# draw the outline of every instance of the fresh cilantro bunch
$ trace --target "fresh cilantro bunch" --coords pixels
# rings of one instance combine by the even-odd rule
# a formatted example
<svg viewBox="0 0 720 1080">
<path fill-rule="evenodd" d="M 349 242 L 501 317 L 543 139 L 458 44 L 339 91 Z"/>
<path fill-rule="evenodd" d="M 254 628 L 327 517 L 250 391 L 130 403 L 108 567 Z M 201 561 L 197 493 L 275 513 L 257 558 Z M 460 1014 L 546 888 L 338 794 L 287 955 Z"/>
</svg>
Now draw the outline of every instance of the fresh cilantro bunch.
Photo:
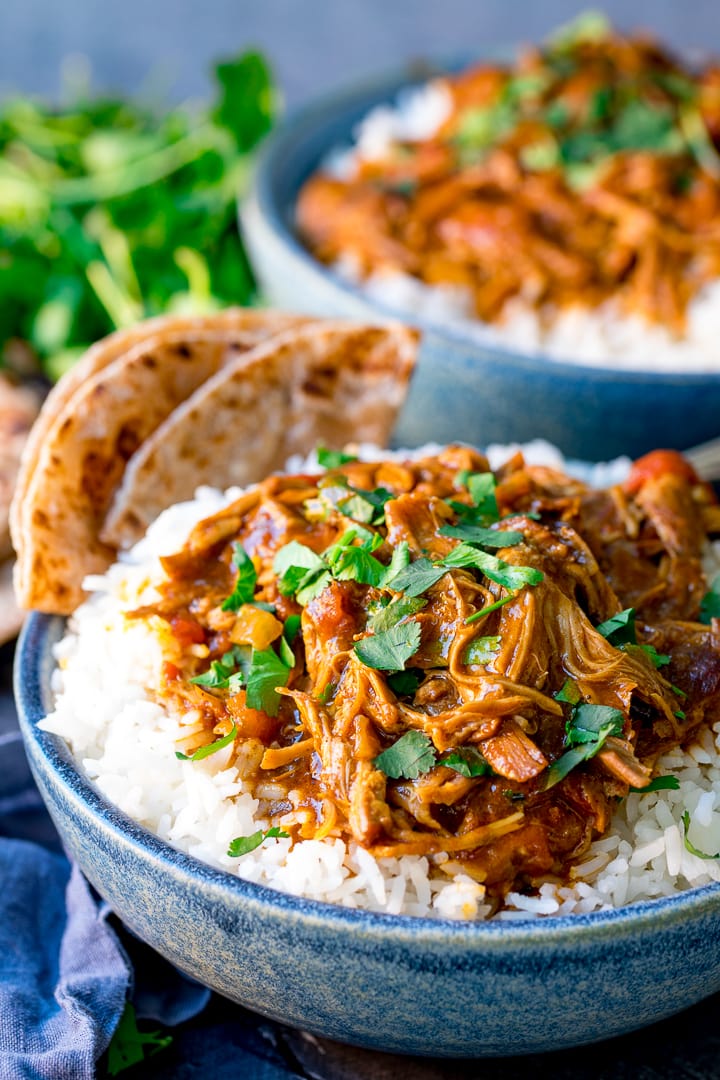
<svg viewBox="0 0 720 1080">
<path fill-rule="evenodd" d="M 251 150 L 270 128 L 278 103 L 267 61 L 255 51 L 215 66 L 216 98 L 212 105 L 198 109 L 185 105 L 157 111 L 138 100 L 83 95 L 61 109 L 20 97 L 0 103 L 0 362 L 30 371 L 39 363 L 50 378 L 57 378 L 89 343 L 144 316 L 170 311 L 204 312 L 228 303 L 251 304 L 255 295 L 255 285 L 236 225 L 236 200 L 247 182 Z"/>
</svg>

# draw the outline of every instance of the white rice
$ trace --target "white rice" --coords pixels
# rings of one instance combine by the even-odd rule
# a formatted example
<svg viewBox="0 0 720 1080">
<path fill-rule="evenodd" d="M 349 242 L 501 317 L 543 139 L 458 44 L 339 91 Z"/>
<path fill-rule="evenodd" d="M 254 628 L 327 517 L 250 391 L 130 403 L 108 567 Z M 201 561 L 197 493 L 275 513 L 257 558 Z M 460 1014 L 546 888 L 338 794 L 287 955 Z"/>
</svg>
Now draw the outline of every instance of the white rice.
<svg viewBox="0 0 720 1080">
<path fill-rule="evenodd" d="M 593 310 L 579 305 L 556 312 L 538 311 L 529 298 L 516 297 L 505 305 L 499 324 L 482 323 L 474 314 L 472 292 L 457 285 L 427 285 L 418 279 L 389 268 L 380 269 L 363 281 L 354 258 L 342 257 L 334 267 L 339 276 L 354 285 L 360 285 L 370 298 L 396 313 L 420 315 L 425 323 L 444 327 L 481 344 L 504 347 L 532 355 L 542 354 L 561 360 L 599 366 L 615 366 L 633 370 L 678 371 L 716 371 L 720 365 L 720 352 L 716 346 L 720 335 L 720 280 L 705 286 L 688 306 L 686 335 L 680 339 L 666 329 L 639 316 L 627 316 L 611 300 Z M 360 161 L 382 159 L 396 140 L 420 140 L 432 137 L 450 113 L 452 101 L 446 82 L 440 78 L 423 86 L 401 92 L 393 105 L 381 105 L 370 112 L 355 129 L 353 146 L 334 149 L 323 163 L 324 171 L 343 180 L 353 179 Z"/>
<path fill-rule="evenodd" d="M 482 919 L 491 913 L 484 889 L 447 856 L 380 858 L 338 837 L 298 842 L 273 838 L 237 860 L 226 855 L 230 840 L 270 826 L 257 815 L 259 801 L 244 787 L 242 755 L 230 765 L 231 747 L 195 762 L 176 759 L 176 741 L 189 734 L 196 716 L 172 716 L 149 698 L 159 679 L 168 627 L 159 619 L 143 622 L 125 619 L 124 612 L 152 600 L 163 575 L 158 556 L 176 551 L 194 524 L 239 496 L 238 488 L 224 493 L 202 487 L 192 500 L 164 512 L 143 539 L 104 575 L 85 580 L 91 595 L 70 620 L 68 632 L 56 648 L 57 668 L 52 678 L 57 707 L 40 726 L 66 740 L 84 772 L 110 801 L 169 844 L 232 874 L 285 892 L 355 908 L 454 919 Z M 690 840 L 701 852 L 720 852 L 720 723 L 703 733 L 687 752 L 675 750 L 660 761 L 658 772 L 679 778 L 679 790 L 629 796 L 618 808 L 611 832 L 592 846 L 567 883 L 548 882 L 532 897 L 511 893 L 500 920 L 602 910 L 720 880 L 720 861 L 695 857 L 684 846 L 683 811 L 691 813 Z M 532 461 L 562 464 L 558 451 L 539 442 L 524 448 Z M 602 484 L 623 478 L 626 460 L 591 470 Z M 490 450 L 492 467 L 508 456 L 508 447 Z M 710 574 L 720 565 L 720 552 L 712 552 L 708 566 Z M 370 448 L 361 448 L 361 456 L 375 456 Z"/>
</svg>

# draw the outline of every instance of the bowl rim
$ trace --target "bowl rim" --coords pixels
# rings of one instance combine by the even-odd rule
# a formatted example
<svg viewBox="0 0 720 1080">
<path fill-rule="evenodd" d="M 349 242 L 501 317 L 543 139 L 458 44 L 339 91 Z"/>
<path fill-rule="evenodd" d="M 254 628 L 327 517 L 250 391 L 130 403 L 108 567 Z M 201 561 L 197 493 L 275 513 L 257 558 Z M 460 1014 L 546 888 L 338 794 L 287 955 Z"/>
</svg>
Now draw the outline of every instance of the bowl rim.
<svg viewBox="0 0 720 1080">
<path fill-rule="evenodd" d="M 635 368 L 599 363 L 575 362 L 543 352 L 525 352 L 500 343 L 477 341 L 451 324 L 446 326 L 424 318 L 422 314 L 405 310 L 369 297 L 360 287 L 344 280 L 312 255 L 302 244 L 289 222 L 296 205 L 281 205 L 274 197 L 273 175 L 279 170 L 285 170 L 298 144 L 306 142 L 309 135 L 318 137 L 331 122 L 340 123 L 349 111 L 362 107 L 367 111 L 379 105 L 393 103 L 399 93 L 465 66 L 474 61 L 466 56 L 461 58 L 416 61 L 325 93 L 290 111 L 263 141 L 254 164 L 248 193 L 240 199 L 238 210 L 242 232 L 252 234 L 262 231 L 282 246 L 284 256 L 295 268 L 352 301 L 365 317 L 405 321 L 419 328 L 427 339 L 437 338 L 447 347 L 463 351 L 479 349 L 497 356 L 504 363 L 534 371 L 549 365 L 549 370 L 557 376 L 595 383 L 602 382 L 652 383 L 658 386 L 701 386 L 720 382 L 720 370 L 698 370 Z M 346 139 L 336 138 L 324 148 L 323 153 L 350 140 L 353 128 L 347 125 Z"/>
<path fill-rule="evenodd" d="M 595 943 L 600 938 L 677 925 L 702 916 L 716 915 L 720 909 L 720 881 L 668 896 L 642 901 L 605 911 L 535 918 L 520 917 L 509 920 L 458 920 L 348 908 L 326 901 L 297 896 L 247 880 L 206 863 L 161 839 L 106 799 L 80 769 L 63 738 L 38 729 L 37 724 L 47 713 L 46 705 L 51 699 L 52 648 L 65 631 L 66 619 L 33 612 L 27 618 L 17 645 L 14 672 L 14 687 L 21 731 L 31 765 L 44 771 L 72 802 L 145 860 L 168 865 L 172 874 L 185 876 L 192 882 L 229 894 L 235 900 L 272 915 L 331 926 L 338 931 L 360 931 L 368 935 L 402 941 L 410 945 L 421 939 L 430 944 L 489 949 L 534 947 L 554 949 L 577 944 L 579 940 Z"/>
</svg>

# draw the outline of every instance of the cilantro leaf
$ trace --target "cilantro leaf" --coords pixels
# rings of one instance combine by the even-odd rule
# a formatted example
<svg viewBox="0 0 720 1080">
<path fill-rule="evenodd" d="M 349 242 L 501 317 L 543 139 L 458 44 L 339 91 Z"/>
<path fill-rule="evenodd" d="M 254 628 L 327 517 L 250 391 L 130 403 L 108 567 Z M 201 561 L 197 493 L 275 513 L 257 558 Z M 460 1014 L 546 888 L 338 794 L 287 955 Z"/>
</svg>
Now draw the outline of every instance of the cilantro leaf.
<svg viewBox="0 0 720 1080">
<path fill-rule="evenodd" d="M 429 736 L 417 730 L 410 730 L 374 759 L 373 764 L 386 775 L 392 778 L 414 779 L 431 769 L 436 764 L 436 751 Z"/>
<path fill-rule="evenodd" d="M 235 685 L 244 681 L 251 658 L 251 647 L 246 645 L 235 645 L 218 660 L 212 662 L 207 672 L 189 679 L 190 683 L 213 689 L 229 689 L 232 681 Z"/>
<path fill-rule="evenodd" d="M 231 731 L 226 735 L 211 743 L 201 747 L 189 756 L 176 750 L 175 757 L 181 760 L 198 761 L 206 758 L 234 742 L 237 734 L 237 728 L 234 722 Z"/>
<path fill-rule="evenodd" d="M 699 621 L 705 625 L 709 625 L 713 618 L 720 618 L 720 573 L 712 581 L 709 589 L 702 598 L 700 608 Z"/>
<path fill-rule="evenodd" d="M 262 711 L 272 717 L 277 715 L 281 698 L 275 687 L 287 685 L 291 668 L 270 648 L 265 650 L 253 650 L 252 660 L 247 676 L 247 690 L 246 703 L 248 707 Z"/>
<path fill-rule="evenodd" d="M 511 590 L 515 590 L 527 585 L 535 586 L 544 579 L 543 573 L 535 568 L 510 564 L 487 552 L 481 550 L 468 543 L 461 543 L 441 561 L 446 568 L 462 567 L 480 570 L 489 579 Z"/>
<path fill-rule="evenodd" d="M 434 563 L 425 557 L 421 557 L 408 565 L 393 577 L 387 580 L 386 586 L 396 592 L 403 592 L 406 596 L 413 597 L 419 596 L 442 578 L 447 572 L 447 568 L 441 563 Z"/>
<path fill-rule="evenodd" d="M 227 855 L 232 858 L 238 858 L 256 849 L 266 840 L 270 838 L 289 838 L 289 833 L 276 826 L 273 826 L 264 831 L 259 830 L 252 834 L 245 836 L 235 837 L 230 843 L 227 851 Z"/>
<path fill-rule="evenodd" d="M 478 473 L 472 473 L 466 470 L 461 470 L 456 477 L 456 484 L 467 487 L 473 502 L 473 508 L 472 517 L 476 520 L 484 519 L 484 524 L 489 524 L 499 521 L 499 513 L 496 495 L 496 481 L 492 472 Z M 461 515 L 469 509 L 463 504 L 456 504 L 463 509 L 458 511 Z"/>
<path fill-rule="evenodd" d="M 478 621 L 494 611 L 504 606 L 516 598 L 518 592 L 512 592 L 508 595 L 501 598 L 469 616 L 465 620 L 465 624 L 468 625 Z"/>
<path fill-rule="evenodd" d="M 419 648 L 421 636 L 421 627 L 415 620 L 396 624 L 387 630 L 356 642 L 354 651 L 363 664 L 376 670 L 395 671 L 402 670 L 406 662 Z"/>
<path fill-rule="evenodd" d="M 623 644 L 635 644 L 637 640 L 635 621 L 635 608 L 628 608 L 611 617 L 596 627 L 597 632 L 607 639 L 611 643 L 617 647 Z"/>
<path fill-rule="evenodd" d="M 392 549 L 391 561 L 386 568 L 385 574 L 381 583 L 382 588 L 390 587 L 389 584 L 397 575 L 409 565 L 410 560 L 409 545 L 407 541 L 402 541 Z"/>
<path fill-rule="evenodd" d="M 628 608 L 613 616 L 598 626 L 597 631 L 613 645 L 631 655 L 635 652 L 641 652 L 648 657 L 656 669 L 670 664 L 671 660 L 670 656 L 658 653 L 656 648 L 652 644 L 638 643 L 634 608 Z"/>
<path fill-rule="evenodd" d="M 306 545 L 296 541 L 292 541 L 278 550 L 273 561 L 273 570 L 279 579 L 278 588 L 282 595 L 295 595 L 298 602 L 303 606 L 320 593 L 330 581 L 331 575 L 324 559 Z"/>
<path fill-rule="evenodd" d="M 630 786 L 629 793 L 647 794 L 658 791 L 665 790 L 678 790 L 680 786 L 679 780 L 676 776 L 668 775 L 666 776 L 659 776 L 650 781 L 646 786 L 641 788 Z"/>
<path fill-rule="evenodd" d="M 333 576 L 338 580 L 353 580 L 363 584 L 378 587 L 385 576 L 386 567 L 363 546 L 334 545 L 324 553 Z"/>
<path fill-rule="evenodd" d="M 550 766 L 545 783 L 545 791 L 555 785 L 579 764 L 595 756 L 610 736 L 621 736 L 624 728 L 624 717 L 621 711 L 608 706 L 590 704 L 579 704 L 574 707 L 572 714 L 566 725 L 566 743 L 570 748 Z"/>
<path fill-rule="evenodd" d="M 562 687 L 554 696 L 554 700 L 574 705 L 581 703 L 581 695 L 579 689 L 573 679 L 567 678 Z"/>
<path fill-rule="evenodd" d="M 323 447 L 317 447 L 317 457 L 319 465 L 324 468 L 329 470 L 338 468 L 345 464 L 353 462 L 358 460 L 356 455 L 350 454 L 340 451 L 333 451 Z"/>
<path fill-rule="evenodd" d="M 313 572 L 323 571 L 327 568 L 324 561 L 317 553 L 307 546 L 297 541 L 291 541 L 278 550 L 273 561 L 273 571 L 279 579 L 279 590 L 284 595 L 290 595 L 298 589 L 306 576 Z"/>
<path fill-rule="evenodd" d="M 478 777 L 492 774 L 492 769 L 480 752 L 475 747 L 469 746 L 454 748 L 439 760 L 438 764 L 448 767 L 468 778 Z"/>
<path fill-rule="evenodd" d="M 386 631 L 405 617 L 415 614 L 427 605 L 427 600 L 419 598 L 403 596 L 380 608 L 371 616 L 367 626 L 375 633 Z"/>
<path fill-rule="evenodd" d="M 514 546 L 522 542 L 524 538 L 522 534 L 516 531 L 506 530 L 499 530 L 471 524 L 461 524 L 455 525 L 442 525 L 439 530 L 440 535 L 459 539 L 474 543 L 486 548 L 501 548 Z"/>
<path fill-rule="evenodd" d="M 285 620 L 283 633 L 285 638 L 290 645 L 292 645 L 301 627 L 301 616 L 298 614 L 292 614 Z"/>
<path fill-rule="evenodd" d="M 492 661 L 498 653 L 501 643 L 501 637 L 498 635 L 481 637 L 474 640 L 469 644 L 465 652 L 464 659 L 464 664 L 486 664 Z"/>
<path fill-rule="evenodd" d="M 112 1077 L 169 1047 L 173 1041 L 172 1035 L 163 1035 L 160 1029 L 147 1032 L 140 1031 L 137 1025 L 135 1007 L 128 1001 L 107 1050 L 107 1071 Z"/>
<path fill-rule="evenodd" d="M 622 736 L 625 720 L 623 713 L 618 709 L 608 706 L 584 703 L 576 706 L 566 726 L 566 741 L 568 745 L 589 744 L 593 743 L 598 744 L 592 755 L 598 751 L 609 735 Z"/>
<path fill-rule="evenodd" d="M 238 574 L 233 591 L 223 602 L 221 606 L 221 611 L 237 611 L 244 604 L 253 600 L 257 578 L 255 567 L 250 557 L 239 542 L 234 542 L 232 562 L 238 571 Z"/>
<path fill-rule="evenodd" d="M 687 850 L 692 854 L 704 860 L 715 860 L 720 859 L 720 852 L 713 854 L 708 854 L 698 849 L 690 840 L 688 834 L 691 823 L 691 818 L 689 813 L 686 809 L 682 815 L 682 820 L 684 835 L 684 844 Z"/>
<path fill-rule="evenodd" d="M 387 682 L 394 693 L 398 696 L 413 696 L 422 682 L 423 674 L 416 669 L 408 669 L 390 674 L 387 678 Z"/>
</svg>

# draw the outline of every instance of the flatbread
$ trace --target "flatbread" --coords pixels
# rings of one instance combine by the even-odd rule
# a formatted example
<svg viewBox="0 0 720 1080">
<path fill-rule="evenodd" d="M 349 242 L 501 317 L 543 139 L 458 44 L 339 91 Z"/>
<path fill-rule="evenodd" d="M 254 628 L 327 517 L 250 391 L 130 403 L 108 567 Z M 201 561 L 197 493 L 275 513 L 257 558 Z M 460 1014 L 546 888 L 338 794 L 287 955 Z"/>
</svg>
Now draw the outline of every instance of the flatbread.
<svg viewBox="0 0 720 1080">
<path fill-rule="evenodd" d="M 343 322 L 324 322 L 295 329 L 278 336 L 227 365 L 179 406 L 131 458 L 102 532 L 104 541 L 122 548 L 136 541 L 163 508 L 193 496 L 196 487 L 202 484 L 224 487 L 254 483 L 283 467 L 290 454 L 306 454 L 318 444 L 337 450 L 351 440 L 385 445 L 404 397 L 415 360 L 418 335 L 400 324 L 376 327 Z"/>
<path fill-rule="evenodd" d="M 84 598 L 80 583 L 86 574 L 104 571 L 114 557 L 114 550 L 100 541 L 97 535 L 129 457 L 174 409 L 216 371 L 280 327 L 298 320 L 259 312 L 235 312 L 229 326 L 219 326 L 215 315 L 207 320 L 179 321 L 180 329 L 165 319 L 159 333 L 149 337 L 136 331 L 137 342 L 117 356 L 118 341 L 86 366 L 86 379 L 79 383 L 76 373 L 72 372 L 70 392 L 59 383 L 59 392 L 46 402 L 39 421 L 46 435 L 41 445 L 32 447 L 24 458 L 11 517 L 13 541 L 18 554 L 15 582 L 20 605 L 60 614 L 71 612 Z"/>
<path fill-rule="evenodd" d="M 22 465 L 16 484 L 17 495 L 10 508 L 10 525 L 13 536 L 20 537 L 31 526 L 28 517 L 31 505 L 27 498 L 29 485 L 39 459 L 42 447 L 49 438 L 76 392 L 91 378 L 138 345 L 151 339 L 163 340 L 167 334 L 198 331 L 242 332 L 257 342 L 294 325 L 306 322 L 306 318 L 286 313 L 259 309 L 229 308 L 218 312 L 200 316 L 161 316 L 143 321 L 128 328 L 117 331 L 91 346 L 80 360 L 51 390 L 26 442 L 22 457 Z"/>
</svg>

